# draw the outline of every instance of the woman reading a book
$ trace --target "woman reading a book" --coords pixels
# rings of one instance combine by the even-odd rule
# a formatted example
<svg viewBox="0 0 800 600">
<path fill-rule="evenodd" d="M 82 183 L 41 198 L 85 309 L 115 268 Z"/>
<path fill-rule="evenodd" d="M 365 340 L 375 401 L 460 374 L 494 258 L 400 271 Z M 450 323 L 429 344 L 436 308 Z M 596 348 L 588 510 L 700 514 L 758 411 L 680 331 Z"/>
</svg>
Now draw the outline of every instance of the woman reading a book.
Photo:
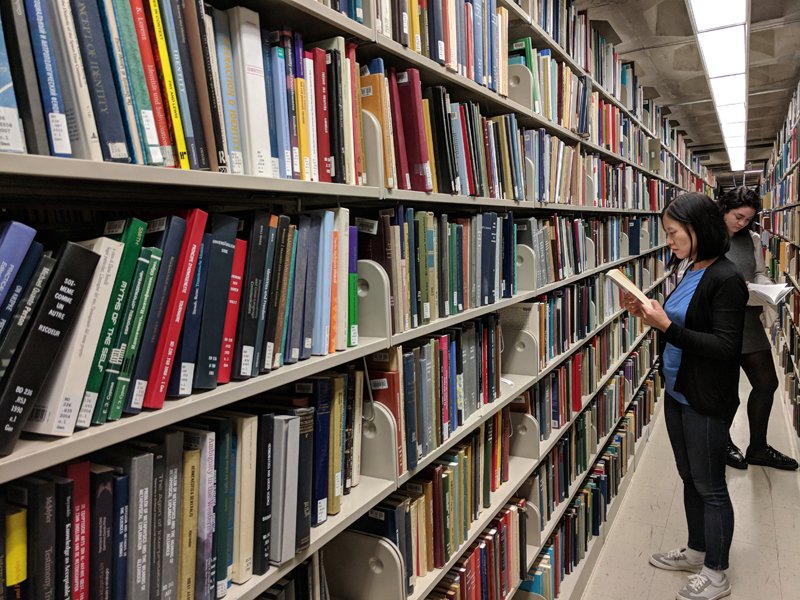
<svg viewBox="0 0 800 600">
<path fill-rule="evenodd" d="M 761 302 L 751 297 L 745 312 L 745 320 L 740 364 L 752 387 L 747 406 L 750 435 L 749 445 L 745 455 L 728 437 L 727 452 L 727 464 L 735 468 L 746 469 L 748 464 L 759 465 L 788 470 L 798 469 L 797 461 L 775 449 L 767 443 L 767 431 L 774 395 L 778 387 L 778 382 L 769 341 L 764 330 Z M 760 198 L 756 192 L 741 186 L 727 192 L 719 198 L 718 203 L 731 240 L 731 245 L 726 257 L 734 263 L 747 283 L 766 284 L 772 283 L 766 274 L 760 236 L 752 229 L 751 224 L 761 208 Z"/>
<path fill-rule="evenodd" d="M 667 298 L 663 307 L 654 299 L 645 304 L 626 291 L 624 299 L 626 309 L 660 332 L 661 371 L 665 381 L 665 420 L 678 471 L 684 485 L 684 506 L 688 529 L 687 546 L 650 556 L 650 563 L 658 568 L 694 573 L 677 595 L 678 600 L 714 600 L 729 595 L 731 587 L 726 575 L 734 525 L 733 509 L 725 478 L 726 450 L 729 426 L 738 406 L 739 360 L 745 311 L 748 295 L 744 280 L 734 264 L 725 257 L 730 241 L 722 216 L 713 201 L 698 192 L 677 196 L 665 209 L 661 218 L 674 263 L 688 259 L 690 264 L 679 284 Z"/>
</svg>

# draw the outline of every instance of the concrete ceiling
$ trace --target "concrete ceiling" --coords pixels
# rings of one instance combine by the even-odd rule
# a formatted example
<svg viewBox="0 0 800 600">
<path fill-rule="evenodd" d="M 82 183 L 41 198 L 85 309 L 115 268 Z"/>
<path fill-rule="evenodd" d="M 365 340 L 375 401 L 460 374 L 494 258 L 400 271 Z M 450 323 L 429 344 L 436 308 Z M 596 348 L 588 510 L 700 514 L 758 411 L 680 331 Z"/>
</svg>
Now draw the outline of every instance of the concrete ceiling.
<svg viewBox="0 0 800 600">
<path fill-rule="evenodd" d="M 622 42 L 616 47 L 624 61 L 634 61 L 640 82 L 649 89 L 647 97 L 655 97 L 657 103 L 667 105 L 671 111 L 670 118 L 675 120 L 690 140 L 689 145 L 696 153 L 709 156 L 702 162 L 713 169 L 724 186 L 733 182 L 723 141 L 698 47 L 693 32 L 685 0 L 577 0 L 576 7 L 588 9 L 591 20 L 606 20 Z M 750 12 L 748 125 L 747 130 L 747 170 L 762 169 L 776 135 L 782 124 L 793 92 L 800 77 L 800 0 L 751 0 Z M 758 174 L 749 174 L 747 184 L 757 183 Z"/>
</svg>

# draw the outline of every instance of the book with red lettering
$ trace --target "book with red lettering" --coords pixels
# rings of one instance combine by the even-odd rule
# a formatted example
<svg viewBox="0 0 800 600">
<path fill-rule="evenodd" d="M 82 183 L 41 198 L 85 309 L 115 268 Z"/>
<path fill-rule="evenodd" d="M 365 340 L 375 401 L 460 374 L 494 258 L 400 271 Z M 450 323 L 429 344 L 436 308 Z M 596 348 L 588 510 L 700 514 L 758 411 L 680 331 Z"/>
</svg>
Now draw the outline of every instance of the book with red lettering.
<svg viewBox="0 0 800 600">
<path fill-rule="evenodd" d="M 394 136 L 395 157 L 397 173 L 397 189 L 409 190 L 412 189 L 408 163 L 406 143 L 404 131 L 404 118 L 401 105 L 398 84 L 398 77 L 395 69 L 389 69 L 388 82 L 389 80 L 389 92 L 393 126 Z"/>
<path fill-rule="evenodd" d="M 220 364 L 217 375 L 217 384 L 228 383 L 231 378 L 231 372 L 234 354 L 235 341 L 243 279 L 247 253 L 247 240 L 236 239 L 232 270 L 220 354 Z"/>
<path fill-rule="evenodd" d="M 333 158 L 331 154 L 330 137 L 329 106 L 329 88 L 326 61 L 326 51 L 321 48 L 314 48 L 309 51 L 313 54 L 314 71 L 315 101 L 317 136 L 316 134 L 319 171 L 319 180 L 323 182 L 331 182 Z"/>
<path fill-rule="evenodd" d="M 66 464 L 59 473 L 73 481 L 73 527 L 72 531 L 73 547 L 72 580 L 72 600 L 89 600 L 89 557 L 90 549 L 89 545 L 90 509 L 90 461 L 77 461 Z"/>
<path fill-rule="evenodd" d="M 171 287 L 164 320 L 156 346 L 142 407 L 158 409 L 162 407 L 165 397 L 176 352 L 178 340 L 182 326 L 192 280 L 193 279 L 208 214 L 200 209 L 192 209 L 186 216 L 186 229 L 178 259 L 176 272 Z"/>
<path fill-rule="evenodd" d="M 420 76 L 418 69 L 410 68 L 405 71 L 396 74 L 399 103 L 402 113 L 402 127 L 401 131 L 404 135 L 407 163 L 406 167 L 409 171 L 411 190 L 427 192 L 433 190 L 433 186 L 427 140 L 425 133 Z M 399 128 L 395 128 L 396 136 Z"/>
</svg>

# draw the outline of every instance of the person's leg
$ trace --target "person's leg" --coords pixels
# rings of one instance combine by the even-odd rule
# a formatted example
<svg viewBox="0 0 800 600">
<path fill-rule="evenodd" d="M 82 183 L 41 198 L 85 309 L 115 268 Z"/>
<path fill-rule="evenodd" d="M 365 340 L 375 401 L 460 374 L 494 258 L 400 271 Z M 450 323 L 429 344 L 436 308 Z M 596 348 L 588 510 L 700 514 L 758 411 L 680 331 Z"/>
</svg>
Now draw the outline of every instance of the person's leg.
<svg viewBox="0 0 800 600">
<path fill-rule="evenodd" d="M 798 463 L 792 458 L 785 455 L 768 445 L 767 440 L 767 432 L 774 395 L 778 387 L 778 379 L 776 374 L 771 351 L 765 350 L 741 355 L 740 363 L 752 387 L 748 400 L 747 409 L 750 433 L 750 444 L 746 453 L 747 461 L 751 464 L 791 470 L 798 468 Z"/>
<path fill-rule="evenodd" d="M 683 412 L 687 407 L 679 403 L 670 396 L 665 393 L 664 406 L 665 423 L 679 474 L 683 482 L 684 490 L 684 505 L 688 531 L 688 548 L 684 547 L 664 553 L 656 553 L 650 556 L 650 563 L 656 567 L 668 570 L 679 570 L 695 572 L 701 568 L 706 548 L 705 542 L 704 507 L 702 498 L 693 484 L 688 452 L 684 433 Z"/>
</svg>

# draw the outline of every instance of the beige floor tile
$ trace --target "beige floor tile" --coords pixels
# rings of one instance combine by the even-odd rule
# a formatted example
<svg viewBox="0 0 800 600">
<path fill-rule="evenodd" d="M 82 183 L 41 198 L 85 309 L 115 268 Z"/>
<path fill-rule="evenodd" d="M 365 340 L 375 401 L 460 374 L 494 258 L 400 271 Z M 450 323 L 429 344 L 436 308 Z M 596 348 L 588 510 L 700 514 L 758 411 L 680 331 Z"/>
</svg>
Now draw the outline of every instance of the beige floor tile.
<svg viewBox="0 0 800 600">
<path fill-rule="evenodd" d="M 800 553 L 800 508 L 794 507 L 776 507 L 775 511 L 776 535 L 776 547 L 781 552 Z M 800 562 L 798 562 L 795 567 L 800 571 Z M 798 598 L 800 598 L 800 587 L 798 590 Z"/>
<path fill-rule="evenodd" d="M 636 468 L 632 485 L 638 486 L 644 485 L 667 490 L 674 490 L 680 481 L 675 464 L 674 460 L 670 459 L 662 459 L 645 452 L 644 456 L 640 463 Z"/>
<path fill-rule="evenodd" d="M 785 600 L 800 597 L 800 552 L 787 552 L 778 550 L 778 563 L 780 571 L 780 582 L 782 595 Z"/>
<path fill-rule="evenodd" d="M 666 526 L 673 495 L 673 491 L 651 486 L 637 484 L 631 487 L 621 509 L 624 513 L 624 519 L 655 525 Z"/>
<path fill-rule="evenodd" d="M 732 545 L 730 555 L 730 568 L 727 573 L 734 592 L 731 597 L 739 600 L 750 599 L 778 599 L 782 598 L 780 570 L 777 550 L 754 544 L 739 541 Z M 788 600 L 791 596 L 782 596 Z M 794 598 L 800 597 L 799 593 Z"/>
</svg>

